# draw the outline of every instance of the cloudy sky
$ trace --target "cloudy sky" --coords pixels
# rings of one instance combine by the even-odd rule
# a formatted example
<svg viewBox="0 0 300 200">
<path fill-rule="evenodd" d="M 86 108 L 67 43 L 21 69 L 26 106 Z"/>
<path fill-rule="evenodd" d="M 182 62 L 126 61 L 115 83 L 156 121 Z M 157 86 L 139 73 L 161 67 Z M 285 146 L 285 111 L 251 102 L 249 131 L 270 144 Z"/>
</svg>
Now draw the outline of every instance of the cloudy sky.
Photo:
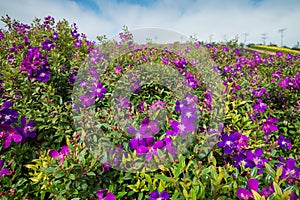
<svg viewBox="0 0 300 200">
<path fill-rule="evenodd" d="M 222 41 L 232 39 L 237 35 L 240 42 L 253 43 L 263 43 L 262 34 L 266 34 L 265 44 L 275 43 L 281 45 L 281 35 L 278 30 L 283 28 L 283 45 L 293 47 L 300 41 L 300 0 L 188 0 L 80 0 L 0 0 L 0 12 L 1 16 L 7 15 L 24 23 L 30 23 L 35 17 L 42 18 L 49 15 L 53 16 L 56 20 L 65 19 L 72 23 L 76 23 L 79 27 L 79 31 L 85 33 L 90 39 L 95 40 L 97 35 L 106 35 L 110 38 L 119 33 L 125 24 L 131 30 L 142 28 L 156 28 L 172 30 L 187 36 L 194 36 L 201 41 Z M 4 24 L 0 21 L 0 28 Z"/>
</svg>

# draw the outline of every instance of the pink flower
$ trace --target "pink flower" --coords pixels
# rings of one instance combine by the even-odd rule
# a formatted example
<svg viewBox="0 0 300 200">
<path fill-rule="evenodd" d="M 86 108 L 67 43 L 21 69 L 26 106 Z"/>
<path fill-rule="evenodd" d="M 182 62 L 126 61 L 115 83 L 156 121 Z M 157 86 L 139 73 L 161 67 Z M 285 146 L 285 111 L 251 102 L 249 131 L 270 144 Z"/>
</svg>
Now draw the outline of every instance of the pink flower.
<svg viewBox="0 0 300 200">
<path fill-rule="evenodd" d="M 99 190 L 95 193 L 97 193 L 98 199 L 99 200 L 115 200 L 114 194 L 110 192 L 109 191 L 105 197 L 103 197 L 105 190 Z"/>
<path fill-rule="evenodd" d="M 56 150 L 50 150 L 49 155 L 50 157 L 55 158 L 59 158 L 60 160 L 61 161 L 57 163 L 59 164 L 63 163 L 66 156 L 72 153 L 69 151 L 69 147 L 67 145 L 63 145 L 65 146 L 62 146 L 61 151 L 59 152 Z"/>
<path fill-rule="evenodd" d="M 17 130 L 8 125 L 4 124 L 1 127 L 0 125 L 0 129 L 4 130 L 4 132 L 0 132 L 0 140 L 4 139 L 5 137 L 5 141 L 3 143 L 3 148 L 5 149 L 9 147 L 12 141 L 14 141 L 16 143 L 20 143 L 22 139 L 22 137 L 17 131 Z"/>
<path fill-rule="evenodd" d="M 122 73 L 121 72 L 121 70 L 122 66 L 118 66 L 115 68 L 116 74 Z"/>
</svg>

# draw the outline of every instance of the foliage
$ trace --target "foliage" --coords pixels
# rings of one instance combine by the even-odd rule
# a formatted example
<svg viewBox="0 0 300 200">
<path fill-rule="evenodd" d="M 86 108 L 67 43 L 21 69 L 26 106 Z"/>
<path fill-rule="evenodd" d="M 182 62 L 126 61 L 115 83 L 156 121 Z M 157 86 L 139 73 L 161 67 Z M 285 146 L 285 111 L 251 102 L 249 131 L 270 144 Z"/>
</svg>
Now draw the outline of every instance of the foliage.
<svg viewBox="0 0 300 200">
<path fill-rule="evenodd" d="M 230 41 L 226 44 L 203 44 L 194 41 L 186 44 L 172 44 L 174 46 L 136 45 L 126 26 L 120 36 L 121 41 L 108 41 L 105 36 L 98 36 L 100 44 L 87 40 L 84 34 L 79 34 L 76 24 L 70 26 L 66 20 L 57 22 L 51 17 L 36 19 L 29 25 L 21 23 L 6 16 L 1 19 L 6 25 L 6 30 L 0 29 L 0 93 L 1 97 L 0 122 L 0 198 L 8 199 L 100 199 L 104 196 L 108 199 L 145 199 L 149 198 L 192 199 L 299 199 L 300 106 L 299 94 L 300 80 L 300 55 L 285 54 L 279 51 L 276 55 L 261 55 L 257 53 L 242 53 L 238 48 L 237 41 Z M 129 131 L 121 127 L 117 119 L 127 115 L 135 131 L 143 129 L 143 125 L 150 126 L 155 133 L 156 149 L 158 155 L 172 141 L 175 147 L 179 147 L 182 136 L 177 124 L 197 127 L 197 132 L 187 132 L 188 136 L 195 136 L 185 151 L 173 157 L 167 148 L 172 163 L 167 165 L 160 164 L 157 171 L 144 171 L 132 173 L 125 170 L 118 170 L 109 163 L 100 162 L 102 154 L 95 156 L 89 145 L 82 139 L 94 124 L 90 120 L 91 112 L 96 119 L 103 135 L 114 144 L 121 146 L 123 150 L 132 151 L 132 157 L 122 158 L 116 157 L 116 162 L 131 161 L 137 158 L 138 153 L 149 155 L 150 147 L 145 144 L 134 145 L 136 141 Z M 224 103 L 225 120 L 223 126 L 218 127 L 220 138 L 205 157 L 200 156 L 204 139 L 209 133 L 208 127 L 216 113 L 211 112 L 213 106 L 219 105 L 209 93 L 204 73 L 196 70 L 197 63 L 189 53 L 190 49 L 199 49 L 199 55 L 201 47 L 214 62 L 211 68 L 221 77 L 225 96 Z M 189 115 L 197 115 L 199 120 L 192 125 L 180 117 L 186 111 L 179 105 L 185 105 L 170 88 L 159 84 L 164 77 L 167 86 L 171 86 L 175 78 L 168 76 L 151 76 L 136 83 L 132 91 L 133 95 L 126 100 L 121 98 L 113 107 L 114 91 L 119 90 L 118 94 L 131 89 L 130 84 L 139 78 L 124 75 L 134 69 L 142 69 L 146 74 L 148 63 L 159 66 L 161 70 L 174 69 L 183 79 L 192 92 L 189 97 L 196 104 L 191 106 Z M 112 56 L 102 64 L 105 70 L 90 79 L 97 84 L 83 91 L 92 91 L 93 98 L 89 101 L 87 96 L 77 102 L 72 98 L 75 92 L 73 88 L 81 77 L 76 76 L 81 70 L 94 69 L 82 64 L 88 59 L 102 59 L 106 53 Z M 153 108 L 164 108 L 167 112 L 165 118 L 167 122 L 158 131 L 153 119 L 147 119 L 148 114 L 157 110 Z M 94 103 L 94 110 L 89 110 L 82 115 L 75 115 L 76 103 L 81 110 Z M 80 116 L 79 127 L 73 120 Z M 124 112 L 115 110 L 120 104 Z M 157 158 L 153 152 L 149 160 Z"/>
</svg>

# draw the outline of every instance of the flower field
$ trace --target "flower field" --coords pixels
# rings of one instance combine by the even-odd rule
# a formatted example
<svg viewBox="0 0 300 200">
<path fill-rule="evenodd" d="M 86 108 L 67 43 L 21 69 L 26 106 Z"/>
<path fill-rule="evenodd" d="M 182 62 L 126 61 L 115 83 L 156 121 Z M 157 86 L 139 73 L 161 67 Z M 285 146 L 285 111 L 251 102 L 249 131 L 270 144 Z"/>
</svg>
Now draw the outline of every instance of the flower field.
<svg viewBox="0 0 300 200">
<path fill-rule="evenodd" d="M 158 200 L 175 199 L 215 199 L 219 200 L 238 199 L 298 200 L 300 196 L 300 54 L 276 52 L 275 56 L 245 51 L 238 46 L 236 41 L 214 45 L 192 40 L 185 44 L 156 45 L 152 44 L 139 45 L 135 43 L 131 33 L 125 27 L 118 41 L 110 40 L 100 35 L 97 42 L 88 40 L 75 24 L 70 25 L 66 20 L 56 22 L 54 18 L 35 19 L 31 24 L 24 24 L 7 16 L 1 18 L 6 27 L 0 31 L 0 199 L 103 199 L 107 200 L 118 199 Z"/>
<path fill-rule="evenodd" d="M 299 50 L 295 50 L 281 47 L 270 46 L 258 45 L 254 45 L 256 46 L 252 46 L 251 48 L 259 50 L 263 50 L 271 52 L 277 52 L 279 51 L 283 53 L 287 53 L 285 54 L 290 53 L 299 54 L 300 52 Z"/>
</svg>

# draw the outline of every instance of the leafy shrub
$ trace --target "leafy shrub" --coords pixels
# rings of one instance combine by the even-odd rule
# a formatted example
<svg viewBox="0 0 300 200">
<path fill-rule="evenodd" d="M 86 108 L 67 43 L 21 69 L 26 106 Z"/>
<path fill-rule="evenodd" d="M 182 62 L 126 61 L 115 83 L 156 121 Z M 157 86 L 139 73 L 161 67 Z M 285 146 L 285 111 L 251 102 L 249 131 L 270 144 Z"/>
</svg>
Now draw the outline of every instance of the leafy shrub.
<svg viewBox="0 0 300 200">
<path fill-rule="evenodd" d="M 229 41 L 227 46 L 220 44 L 204 45 L 199 42 L 185 44 L 184 48 L 178 44 L 171 46 L 136 45 L 126 27 L 120 35 L 121 42 L 107 40 L 99 35 L 101 46 L 87 40 L 84 34 L 79 34 L 75 24 L 71 26 L 65 20 L 57 22 L 51 17 L 45 17 L 43 21 L 36 18 L 31 25 L 21 23 L 6 16 L 1 19 L 6 25 L 6 30 L 0 30 L 0 81 L 1 85 L 0 134 L 1 147 L 0 152 L 0 196 L 4 199 L 98 199 L 148 199 L 249 199 L 299 199 L 299 178 L 300 114 L 299 90 L 300 84 L 300 56 L 278 52 L 273 56 L 242 52 L 238 48 L 236 41 Z M 96 118 L 97 124 L 105 137 L 124 150 L 133 152 L 131 157 L 123 158 L 115 157 L 115 162 L 131 162 L 138 153 L 146 156 L 149 160 L 157 158 L 155 153 L 166 147 L 173 162 L 167 165 L 158 165 L 158 170 L 131 173 L 113 168 L 113 163 L 101 163 L 102 153 L 96 156 L 88 144 L 81 138 L 94 128 L 92 118 Z M 196 70 L 197 63 L 189 51 L 203 48 L 215 63 L 211 68 L 221 76 L 225 96 L 224 103 L 225 120 L 223 126 L 218 127 L 220 138 L 207 155 L 201 157 L 203 144 L 209 132 L 210 118 L 219 116 L 210 111 L 219 104 L 211 95 L 204 80 L 204 67 L 202 72 Z M 186 112 L 180 105 L 186 105 L 184 101 L 174 98 L 173 92 L 159 83 L 161 76 L 153 76 L 145 80 L 127 75 L 130 70 L 140 68 L 146 72 L 149 63 L 158 63 L 161 69 L 173 68 L 183 79 L 192 92 L 190 98 L 195 104 L 191 107 L 187 116 L 197 115 L 199 119 L 196 124 L 184 124 L 184 119 L 178 117 Z M 181 145 L 174 138 L 180 139 L 184 125 L 198 128 L 196 132 L 188 131 L 187 136 L 195 136 L 189 147 L 184 152 L 173 157 L 170 144 L 175 148 Z M 136 145 L 136 131 L 146 126 L 155 132 L 156 148 L 150 142 Z M 164 108 L 168 111 L 166 124 L 158 131 L 155 120 L 147 118 L 147 114 L 157 108 Z M 113 107 L 114 91 L 119 89 L 119 95 L 123 91 L 132 90 L 133 94 L 129 99 L 117 98 L 118 102 Z M 129 131 L 120 127 L 117 119 L 125 116 L 121 114 L 126 114 L 132 126 Z M 105 66 L 100 77 L 93 66 L 83 64 L 87 59 L 98 66 Z M 75 92 L 91 92 L 92 98 L 84 95 L 74 101 Z M 83 115 L 76 115 L 76 109 L 83 110 L 94 103 L 94 109 L 87 110 Z M 86 71 L 94 76 L 88 77 L 76 75 Z M 119 106 L 126 110 L 122 113 L 112 109 Z M 102 61 L 106 53 L 110 55 L 110 60 Z M 94 84 L 88 87 L 84 84 L 87 80 Z M 132 88 L 126 79 L 136 84 Z M 144 84 L 133 81 L 142 80 Z M 74 85 L 78 87 L 78 91 L 74 90 Z M 172 86 L 172 81 L 165 81 Z"/>
</svg>

